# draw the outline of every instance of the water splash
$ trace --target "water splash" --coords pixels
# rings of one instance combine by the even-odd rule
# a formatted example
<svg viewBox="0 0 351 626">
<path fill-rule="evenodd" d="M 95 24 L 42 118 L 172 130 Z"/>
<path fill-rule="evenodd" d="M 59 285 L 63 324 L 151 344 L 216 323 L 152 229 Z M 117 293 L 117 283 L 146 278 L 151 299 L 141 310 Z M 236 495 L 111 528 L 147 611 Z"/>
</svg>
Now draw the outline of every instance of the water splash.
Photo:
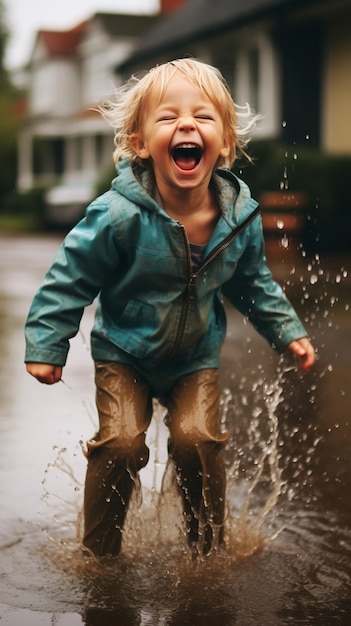
<svg viewBox="0 0 351 626">
<path fill-rule="evenodd" d="M 279 426 L 277 409 L 283 398 L 283 387 L 282 383 L 284 375 L 290 368 L 280 369 L 277 377 L 272 382 L 268 383 L 263 379 L 253 385 L 252 391 L 263 400 L 266 411 L 257 403 L 253 410 L 251 420 L 244 427 L 247 433 L 246 442 L 244 436 L 244 447 L 236 450 L 235 437 L 231 444 L 233 461 L 228 468 L 228 502 L 229 506 L 228 517 L 228 542 L 232 556 L 245 557 L 264 547 L 267 543 L 275 538 L 281 529 L 268 532 L 266 527 L 270 516 L 275 516 L 275 509 L 284 485 L 280 463 L 279 440 Z M 227 392 L 226 408 L 228 412 L 230 392 Z"/>
<path fill-rule="evenodd" d="M 48 509 L 51 513 L 50 518 L 51 523 L 49 527 L 44 523 L 41 530 L 47 537 L 49 541 L 57 546 L 79 541 L 82 524 L 82 503 L 83 481 L 81 474 L 81 467 L 77 463 L 77 446 L 73 451 L 66 447 L 53 446 L 53 451 L 55 455 L 53 461 L 49 462 L 44 472 L 44 477 L 42 481 L 43 491 L 41 499 L 46 508 L 42 514 L 46 521 Z"/>
<path fill-rule="evenodd" d="M 236 398 L 228 388 L 223 390 L 221 406 L 223 427 L 230 427 L 233 411 L 236 412 L 235 402 L 240 401 L 245 413 L 240 419 L 240 425 L 233 432 L 225 454 L 227 474 L 227 497 L 226 542 L 227 556 L 231 561 L 248 556 L 261 549 L 275 538 L 281 531 L 282 527 L 273 527 L 277 503 L 283 492 L 284 482 L 280 465 L 279 423 L 277 409 L 283 398 L 283 378 L 290 368 L 282 367 L 271 383 L 262 377 L 251 386 L 257 403 L 251 411 L 247 397 L 241 392 Z M 190 555 L 186 543 L 182 509 L 173 464 L 167 461 L 167 455 L 160 453 L 162 446 L 166 449 L 167 430 L 163 423 L 164 409 L 155 403 L 153 423 L 154 429 L 149 438 L 149 447 L 154 448 L 153 457 L 149 463 L 149 476 L 144 476 L 144 482 L 137 481 L 126 519 L 123 541 L 123 552 L 136 561 L 146 554 L 153 555 L 156 547 L 158 552 L 187 559 Z M 67 459 L 68 449 L 56 447 L 56 460 L 48 465 L 43 482 L 44 491 L 43 500 L 55 510 L 54 519 L 57 523 L 57 529 L 46 530 L 50 540 L 61 548 L 65 546 L 70 553 L 79 551 L 83 482 L 81 477 L 77 478 L 75 467 Z M 57 490 L 57 484 L 48 483 L 51 473 L 62 476 L 69 484 L 72 495 L 67 497 L 67 488 L 62 496 Z M 163 476 L 162 486 L 156 477 L 162 469 Z M 214 553 L 220 552 L 214 540 Z"/>
</svg>

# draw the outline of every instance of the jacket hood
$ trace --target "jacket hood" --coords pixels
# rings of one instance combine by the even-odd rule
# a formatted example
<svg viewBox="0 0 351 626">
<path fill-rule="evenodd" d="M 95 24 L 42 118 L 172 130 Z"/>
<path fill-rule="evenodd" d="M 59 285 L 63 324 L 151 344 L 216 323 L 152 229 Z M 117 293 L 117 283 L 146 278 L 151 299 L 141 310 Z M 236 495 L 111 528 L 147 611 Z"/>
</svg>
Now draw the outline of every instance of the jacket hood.
<svg viewBox="0 0 351 626">
<path fill-rule="evenodd" d="M 129 159 L 122 159 L 117 166 L 117 176 L 112 182 L 112 188 L 117 191 L 123 196 L 130 201 L 152 211 L 163 211 L 152 170 L 131 163 Z M 246 183 L 236 176 L 229 170 L 219 169 L 214 172 L 212 179 L 212 183 L 216 189 L 219 204 L 223 215 L 231 226 L 235 227 L 249 216 L 258 204 L 251 196 L 250 190 Z"/>
</svg>

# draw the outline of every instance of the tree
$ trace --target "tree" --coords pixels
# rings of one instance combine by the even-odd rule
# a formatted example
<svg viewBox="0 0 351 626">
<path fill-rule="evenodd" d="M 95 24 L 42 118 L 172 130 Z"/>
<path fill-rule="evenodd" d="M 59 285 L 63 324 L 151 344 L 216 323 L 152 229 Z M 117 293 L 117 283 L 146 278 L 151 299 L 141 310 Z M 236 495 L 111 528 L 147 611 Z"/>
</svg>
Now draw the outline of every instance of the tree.
<svg viewBox="0 0 351 626">
<path fill-rule="evenodd" d="M 2 93 L 4 89 L 11 89 L 11 83 L 8 72 L 5 67 L 4 62 L 5 54 L 10 35 L 9 29 L 7 28 L 6 21 L 6 13 L 3 2 L 4 1 L 0 0 L 0 93 Z"/>
<path fill-rule="evenodd" d="M 17 157 L 17 135 L 21 120 L 19 103 L 22 96 L 12 84 L 10 75 L 4 64 L 4 58 L 10 34 L 6 24 L 6 18 L 3 0 L 0 0 L 0 210 L 6 210 L 7 200 L 15 191 L 16 183 Z"/>
</svg>

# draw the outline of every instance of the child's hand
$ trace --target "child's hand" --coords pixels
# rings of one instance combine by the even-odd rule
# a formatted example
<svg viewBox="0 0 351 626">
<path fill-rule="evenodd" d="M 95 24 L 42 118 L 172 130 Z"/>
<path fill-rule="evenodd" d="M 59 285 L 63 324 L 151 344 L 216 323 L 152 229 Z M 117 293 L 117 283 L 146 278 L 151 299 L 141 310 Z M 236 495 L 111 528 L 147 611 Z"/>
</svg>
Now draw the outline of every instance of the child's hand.
<svg viewBox="0 0 351 626">
<path fill-rule="evenodd" d="M 304 371 L 308 371 L 313 365 L 315 361 L 315 352 L 313 347 L 311 343 L 307 337 L 292 341 L 286 348 L 293 353 L 297 358 L 300 369 Z"/>
<path fill-rule="evenodd" d="M 61 380 L 63 367 L 47 364 L 30 362 L 26 364 L 26 369 L 29 374 L 36 378 L 39 382 L 50 385 L 58 382 Z"/>
</svg>

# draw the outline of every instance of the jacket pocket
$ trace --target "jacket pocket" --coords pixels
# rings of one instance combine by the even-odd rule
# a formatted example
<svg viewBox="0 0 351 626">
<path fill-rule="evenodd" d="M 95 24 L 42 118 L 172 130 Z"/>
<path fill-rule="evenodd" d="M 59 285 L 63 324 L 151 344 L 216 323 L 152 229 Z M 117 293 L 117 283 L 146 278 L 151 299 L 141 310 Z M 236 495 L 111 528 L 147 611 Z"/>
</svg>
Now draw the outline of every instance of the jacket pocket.
<svg viewBox="0 0 351 626">
<path fill-rule="evenodd" d="M 109 327 L 107 334 L 110 340 L 119 347 L 128 353 L 138 358 L 142 358 L 148 350 L 148 340 L 152 334 L 154 334 L 157 327 L 157 316 L 154 306 L 132 299 L 128 301 L 123 312 L 117 321 Z"/>
</svg>

